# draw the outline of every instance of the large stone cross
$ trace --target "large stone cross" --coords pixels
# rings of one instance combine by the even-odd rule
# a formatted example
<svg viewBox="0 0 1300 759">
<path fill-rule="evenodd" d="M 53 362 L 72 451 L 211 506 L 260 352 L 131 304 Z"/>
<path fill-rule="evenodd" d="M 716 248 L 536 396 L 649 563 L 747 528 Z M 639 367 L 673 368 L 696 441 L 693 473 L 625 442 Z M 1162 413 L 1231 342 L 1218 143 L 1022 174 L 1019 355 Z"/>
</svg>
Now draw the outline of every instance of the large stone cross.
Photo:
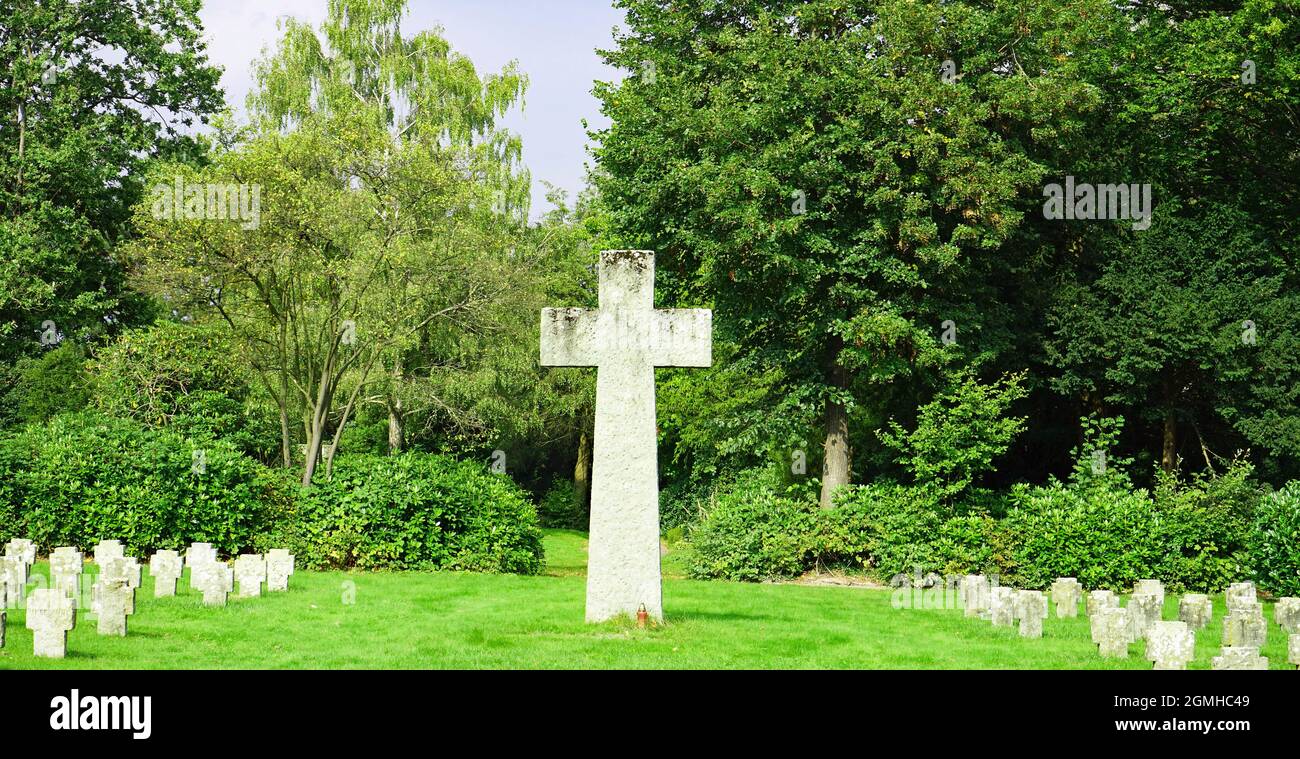
<svg viewBox="0 0 1300 759">
<path fill-rule="evenodd" d="M 546 308 L 541 317 L 541 363 L 545 366 L 593 366 L 598 368 L 593 452 L 586 619 L 595 623 L 623 614 L 635 615 L 643 605 L 651 618 L 662 621 L 654 367 L 705 367 L 711 364 L 711 311 L 704 309 L 654 309 L 654 254 L 650 251 L 602 251 L 599 269 L 599 309 Z"/>
</svg>

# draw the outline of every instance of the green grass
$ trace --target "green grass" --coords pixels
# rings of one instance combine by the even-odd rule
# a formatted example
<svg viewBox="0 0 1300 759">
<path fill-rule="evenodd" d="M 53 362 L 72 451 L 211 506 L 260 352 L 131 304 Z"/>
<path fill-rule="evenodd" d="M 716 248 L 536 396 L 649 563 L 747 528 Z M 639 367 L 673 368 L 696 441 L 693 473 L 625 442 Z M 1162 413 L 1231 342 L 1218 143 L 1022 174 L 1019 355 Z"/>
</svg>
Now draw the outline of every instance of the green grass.
<svg viewBox="0 0 1300 759">
<path fill-rule="evenodd" d="M 205 608 L 184 579 L 177 598 L 154 599 L 147 571 L 127 638 L 100 637 L 92 620 L 83 618 L 69 636 L 68 659 L 36 660 L 22 610 L 9 610 L 6 646 L 0 650 L 0 668 L 980 668 L 1150 668 L 1142 658 L 1143 644 L 1133 644 L 1129 660 L 1101 660 L 1090 641 L 1087 618 L 1060 620 L 1048 617 L 1043 640 L 1021 640 L 1014 631 L 964 617 L 958 610 L 893 609 L 891 591 L 856 588 L 665 580 L 666 626 L 644 631 L 625 621 L 590 626 L 583 623 L 585 534 L 571 531 L 547 531 L 548 575 L 535 577 L 497 576 L 462 573 L 383 573 L 299 572 L 291 579 L 290 592 L 231 602 L 226 608 Z M 1222 599 L 1216 599 L 1216 618 L 1198 637 L 1196 668 L 1208 668 L 1221 634 Z M 1270 621 L 1267 654 L 1275 668 L 1285 668 L 1285 636 Z M 1176 596 L 1166 601 L 1165 619 L 1176 618 Z M 677 574 L 674 555 L 665 557 L 666 574 Z M 351 588 L 355 588 L 355 604 L 342 603 Z"/>
</svg>

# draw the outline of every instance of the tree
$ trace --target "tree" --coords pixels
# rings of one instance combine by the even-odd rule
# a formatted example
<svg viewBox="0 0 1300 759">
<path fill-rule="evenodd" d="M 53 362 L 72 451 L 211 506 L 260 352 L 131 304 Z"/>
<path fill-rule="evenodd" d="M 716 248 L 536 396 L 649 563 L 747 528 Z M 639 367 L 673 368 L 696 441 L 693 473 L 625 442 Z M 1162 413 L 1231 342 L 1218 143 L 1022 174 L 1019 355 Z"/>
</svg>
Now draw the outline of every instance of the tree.
<svg viewBox="0 0 1300 759">
<path fill-rule="evenodd" d="M 141 285 L 204 318 L 219 317 L 245 346 L 263 387 L 280 408 L 282 460 L 291 464 L 291 416 L 300 417 L 305 448 L 301 482 L 311 484 L 321 458 L 331 461 L 349 421 L 366 399 L 378 366 L 401 372 L 400 356 L 420 342 L 455 342 L 457 335 L 491 333 L 498 300 L 526 279 L 531 252 L 516 245 L 515 235 L 527 213 L 527 174 L 517 166 L 519 141 L 493 124 L 522 94 L 526 81 L 511 68 L 483 79 L 433 31 L 404 38 L 400 28 L 405 2 L 337 0 L 318 37 L 310 28 L 290 20 L 278 51 L 258 65 L 259 87 L 249 100 L 255 119 L 249 139 L 225 138 L 234 148 L 217 154 L 210 169 L 181 176 L 180 185 L 258 187 L 264 210 L 254 222 L 216 224 L 141 205 L 136 217 L 148 233 L 137 250 Z"/>
<path fill-rule="evenodd" d="M 185 0 L 123 3 L 118 0 L 21 0 L 0 4 L 0 339 L 0 358 L 11 360 L 50 345 L 36 339 L 43 331 L 74 339 L 96 339 L 151 316 L 148 304 L 124 289 L 124 271 L 113 256 L 114 246 L 130 235 L 130 209 L 141 196 L 143 168 L 160 155 L 179 155 L 196 147 L 180 130 L 206 118 L 222 106 L 218 69 L 208 64 L 196 4 Z"/>
<path fill-rule="evenodd" d="M 748 0 L 700 5 L 624 0 L 629 27 L 604 59 L 634 74 L 596 88 L 612 127 L 593 134 L 616 229 L 637 246 L 659 250 L 661 290 L 677 300 L 712 303 L 720 340 L 735 341 L 741 359 L 782 370 L 779 396 L 812 399 L 822 411 L 824 451 L 821 503 L 829 508 L 834 489 L 850 481 L 850 427 L 854 414 L 879 419 L 901 383 L 937 384 L 946 367 L 962 359 L 978 365 L 998 352 L 997 339 L 974 345 L 942 340 L 945 321 L 973 336 L 981 333 L 980 309 L 969 293 L 992 292 L 977 282 L 1012 262 L 988 263 L 1021 222 L 1047 169 L 1030 151 L 1074 138 L 1082 114 L 1097 104 L 1086 74 L 1086 51 L 1120 24 L 1111 4 L 1091 1 L 1067 14 L 1017 3 L 879 2 Z"/>
</svg>

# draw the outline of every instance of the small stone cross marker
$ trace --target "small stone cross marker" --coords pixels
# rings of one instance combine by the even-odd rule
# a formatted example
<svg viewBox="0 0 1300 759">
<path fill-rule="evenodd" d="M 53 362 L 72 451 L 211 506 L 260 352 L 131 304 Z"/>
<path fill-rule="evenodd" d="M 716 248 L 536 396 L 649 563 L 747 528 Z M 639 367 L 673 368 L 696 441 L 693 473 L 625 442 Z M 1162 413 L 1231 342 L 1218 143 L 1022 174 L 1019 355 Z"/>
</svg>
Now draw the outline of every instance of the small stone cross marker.
<svg viewBox="0 0 1300 759">
<path fill-rule="evenodd" d="M 1152 626 L 1147 634 L 1146 658 L 1154 663 L 1154 670 L 1185 670 L 1188 663 L 1195 657 L 1195 632 L 1183 621 L 1159 621 Z"/>
<path fill-rule="evenodd" d="M 150 561 L 150 573 L 154 580 L 154 589 L 155 597 L 167 597 L 176 595 L 177 582 L 183 571 L 182 559 L 178 552 L 173 550 L 163 550 L 155 553 Z"/>
<path fill-rule="evenodd" d="M 271 549 L 266 555 L 267 575 L 267 592 L 280 592 L 287 591 L 288 580 L 294 571 L 294 556 L 284 549 Z"/>
<path fill-rule="evenodd" d="M 104 559 L 96 586 L 96 612 L 98 616 L 97 630 L 99 634 L 123 636 L 127 635 L 127 617 L 134 613 L 135 578 L 139 575 L 140 567 L 134 560 L 122 557 Z"/>
<path fill-rule="evenodd" d="M 233 589 L 233 574 L 227 564 L 215 561 L 199 564 L 196 571 L 198 577 L 196 587 L 203 594 L 204 604 L 208 606 L 226 606 L 228 595 Z"/>
<path fill-rule="evenodd" d="M 93 550 L 93 559 L 94 563 L 102 567 L 107 560 L 114 558 L 120 558 L 124 556 L 124 550 L 122 545 L 118 540 L 103 539 L 97 544 Z"/>
<path fill-rule="evenodd" d="M 1050 595 L 1056 611 L 1057 618 L 1077 618 L 1079 602 L 1082 595 L 1082 586 L 1076 578 L 1070 577 L 1063 577 L 1053 582 L 1050 588 Z"/>
<path fill-rule="evenodd" d="M 214 547 L 209 543 L 192 543 L 185 556 L 185 565 L 190 571 L 190 588 L 199 589 L 198 583 L 199 569 L 204 564 L 216 562 L 217 553 Z"/>
<path fill-rule="evenodd" d="M 541 365 L 546 366 L 597 366 L 597 377 L 586 614 L 587 622 L 597 622 L 621 615 L 635 615 L 642 606 L 653 620 L 662 620 L 662 609 L 654 368 L 711 366 L 711 311 L 704 309 L 654 309 L 654 254 L 650 251 L 602 251 L 599 269 L 599 309 L 547 308 L 541 314 Z"/>
<path fill-rule="evenodd" d="M 1179 620 L 1184 622 L 1194 630 L 1202 629 L 1208 625 L 1212 617 L 1213 611 L 1212 602 L 1208 595 L 1202 594 L 1189 593 L 1182 596 L 1179 601 Z"/>
<path fill-rule="evenodd" d="M 75 597 L 78 592 L 78 583 L 84 567 L 83 555 L 74 548 L 70 547 L 58 547 L 50 555 L 49 559 L 52 587 L 71 597 Z"/>
<path fill-rule="evenodd" d="M 34 632 L 34 655 L 38 657 L 64 658 L 66 651 L 66 640 L 67 632 L 74 628 L 76 619 L 75 600 L 59 589 L 41 588 L 33 591 L 28 600 L 26 615 L 26 627 Z"/>
<path fill-rule="evenodd" d="M 259 597 L 261 593 L 261 587 L 267 576 L 267 566 L 263 554 L 242 554 L 235 560 L 234 567 L 235 580 L 239 583 L 238 597 L 242 598 Z"/>
</svg>

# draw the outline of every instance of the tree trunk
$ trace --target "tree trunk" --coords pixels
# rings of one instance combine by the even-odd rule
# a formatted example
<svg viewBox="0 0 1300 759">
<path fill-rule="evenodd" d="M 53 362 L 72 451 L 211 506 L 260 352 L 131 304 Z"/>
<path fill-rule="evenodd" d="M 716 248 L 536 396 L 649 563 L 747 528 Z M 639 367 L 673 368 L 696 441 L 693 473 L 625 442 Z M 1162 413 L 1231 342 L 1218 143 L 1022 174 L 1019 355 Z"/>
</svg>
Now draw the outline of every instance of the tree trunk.
<svg viewBox="0 0 1300 759">
<path fill-rule="evenodd" d="M 1161 462 L 1162 468 L 1167 474 L 1173 472 L 1176 466 L 1177 446 L 1176 421 L 1173 408 L 1167 408 L 1165 416 L 1163 430 L 1163 445 Z"/>
<path fill-rule="evenodd" d="M 388 446 L 390 455 L 398 454 L 403 450 L 404 444 L 402 401 L 398 393 L 398 387 L 402 378 L 402 366 L 399 359 L 394 368 L 393 375 L 393 386 L 389 393 L 387 406 L 388 410 Z"/>
<path fill-rule="evenodd" d="M 589 513 L 589 500 L 591 484 L 590 480 L 592 459 L 592 439 L 584 420 L 579 440 L 577 460 L 574 471 L 574 481 L 575 505 L 576 513 L 585 514 Z"/>
<path fill-rule="evenodd" d="M 849 483 L 851 474 L 850 469 L 851 460 L 848 429 L 848 410 L 843 404 L 828 399 L 825 412 L 826 432 L 824 444 L 824 458 L 820 504 L 823 509 L 833 508 L 832 494 L 839 487 Z M 847 388 L 847 372 L 838 364 L 839 341 L 836 340 L 831 376 L 831 385 L 837 389 Z"/>
<path fill-rule="evenodd" d="M 1161 463 L 1162 468 L 1165 473 L 1172 473 L 1176 467 L 1177 461 L 1177 436 L 1175 410 L 1174 385 L 1170 378 L 1166 377 L 1164 381 L 1164 391 L 1166 408 L 1163 426 L 1163 439 Z"/>
</svg>

